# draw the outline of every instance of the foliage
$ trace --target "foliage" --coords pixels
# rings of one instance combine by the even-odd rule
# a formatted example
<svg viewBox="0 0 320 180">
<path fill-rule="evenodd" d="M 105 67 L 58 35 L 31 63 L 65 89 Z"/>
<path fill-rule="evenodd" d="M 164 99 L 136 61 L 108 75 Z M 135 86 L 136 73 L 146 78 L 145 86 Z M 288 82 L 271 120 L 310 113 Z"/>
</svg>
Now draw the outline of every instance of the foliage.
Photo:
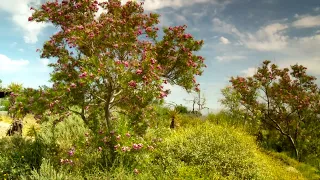
<svg viewBox="0 0 320 180">
<path fill-rule="evenodd" d="M 256 73 L 253 77 L 249 77 L 245 78 L 241 77 L 232 77 L 230 81 L 235 92 L 241 95 L 240 102 L 242 106 L 246 109 L 246 114 L 254 119 L 253 117 L 257 114 L 262 114 L 261 121 L 264 127 L 270 129 L 274 128 L 283 136 L 287 139 L 287 142 L 291 144 L 291 149 L 299 160 L 305 154 L 298 153 L 304 149 L 302 140 L 305 141 L 309 141 L 317 135 L 313 133 L 320 121 L 317 115 L 320 113 L 319 99 L 320 101 L 319 89 L 315 83 L 315 77 L 307 75 L 306 68 L 300 65 L 295 65 L 291 66 L 291 71 L 287 68 L 281 69 L 275 64 L 270 65 L 270 61 L 264 61 L 262 67 L 259 67 Z"/>
<path fill-rule="evenodd" d="M 175 110 L 179 112 L 181 114 L 187 114 L 188 112 L 188 111 L 187 107 L 182 105 L 182 104 L 175 106 Z"/>
<path fill-rule="evenodd" d="M 0 164 L 1 174 L 2 178 L 17 179 L 21 175 L 28 175 L 33 168 L 37 169 L 41 166 L 42 158 L 48 156 L 54 157 L 56 151 L 55 147 L 49 144 L 44 144 L 41 139 L 37 139 L 33 141 L 29 139 L 22 138 L 21 136 L 15 136 L 11 137 L 7 137 L 0 139 L 0 145 L 1 149 L 0 158 Z"/>
<path fill-rule="evenodd" d="M 184 128 L 176 132 L 164 139 L 162 143 L 155 149 L 154 159 L 147 169 L 142 169 L 141 172 L 152 173 L 154 177 L 162 179 L 172 179 L 176 178 L 181 179 L 243 179 L 304 179 L 299 172 L 292 172 L 287 170 L 283 163 L 278 160 L 270 158 L 258 150 L 253 139 L 235 129 L 227 128 L 213 125 L 205 122 L 204 124 L 193 127 Z"/>
<path fill-rule="evenodd" d="M 318 169 L 307 164 L 301 163 L 294 160 L 288 157 L 286 154 L 282 153 L 278 153 L 270 151 L 262 151 L 265 153 L 270 157 L 272 157 L 278 159 L 284 163 L 285 164 L 294 168 L 300 172 L 306 179 L 319 179 L 320 177 L 320 172 L 318 167 Z"/>
<path fill-rule="evenodd" d="M 220 100 L 221 104 L 225 107 L 227 111 L 223 111 L 226 113 L 230 113 L 230 118 L 227 119 L 239 121 L 239 123 L 241 123 L 246 124 L 247 120 L 246 115 L 246 110 L 243 106 L 242 107 L 240 102 L 241 98 L 241 94 L 234 90 L 232 87 L 229 86 L 221 90 L 222 94 L 224 98 Z M 241 122 L 241 120 L 244 120 L 244 122 Z"/>
<path fill-rule="evenodd" d="M 169 179 L 177 178 L 182 179 L 214 178 L 219 179 L 240 179 L 252 177 L 256 179 L 303 179 L 301 173 L 306 177 L 317 177 L 314 169 L 291 159 L 283 155 L 280 157 L 260 151 L 252 138 L 243 132 L 229 126 L 221 126 L 200 120 L 185 114 L 179 114 L 176 121 L 182 125 L 173 131 L 168 128 L 168 124 L 160 125 L 156 128 L 149 128 L 143 138 L 135 135 L 125 116 L 116 116 L 116 130 L 114 136 L 119 145 L 116 150 L 117 155 L 113 164 L 107 164 L 103 161 L 104 151 L 109 149 L 105 141 L 110 137 L 103 130 L 96 134 L 89 129 L 78 115 L 71 115 L 60 123 L 53 125 L 56 116 L 49 117 L 47 121 L 41 124 L 41 128 L 36 133 L 35 140 L 30 140 L 15 136 L 2 139 L 0 145 L 1 149 L 0 162 L 3 178 L 11 179 L 17 179 L 21 176 L 25 179 L 49 179 L 55 177 L 65 179 Z"/>
<path fill-rule="evenodd" d="M 1 98 L 0 101 L 0 111 L 8 111 L 9 109 L 10 102 L 9 102 L 8 98 Z M 4 107 L 1 107 L 2 106 Z"/>
<path fill-rule="evenodd" d="M 201 94 L 200 89 L 194 96 L 192 100 L 188 100 L 186 99 L 184 100 L 190 103 L 192 103 L 192 109 L 191 113 L 194 114 L 202 116 L 201 115 L 201 111 L 204 109 L 208 109 L 208 107 L 205 107 L 206 101 L 206 99 L 203 94 L 201 97 Z M 197 105 L 198 106 L 198 110 L 195 110 L 195 106 Z"/>
<path fill-rule="evenodd" d="M 59 28 L 59 32 L 55 34 L 43 46 L 41 57 L 46 58 L 54 57 L 58 59 L 56 63 L 49 65 L 55 69 L 51 75 L 51 80 L 54 84 L 55 94 L 51 100 L 50 110 L 57 108 L 61 111 L 54 111 L 58 114 L 72 106 L 78 107 L 81 111 L 71 111 L 80 115 L 85 122 L 93 121 L 99 112 L 99 117 L 104 117 L 108 131 L 112 131 L 113 127 L 110 121 L 110 117 L 114 111 L 120 111 L 130 116 L 130 120 L 136 125 L 146 118 L 148 110 L 144 112 L 145 108 L 157 98 L 164 98 L 168 92 L 164 90 L 162 84 L 167 82 L 179 85 L 188 90 L 199 88 L 194 79 L 194 75 L 201 75 L 204 66 L 202 57 L 192 54 L 201 48 L 203 41 L 197 41 L 189 34 L 185 33 L 186 26 L 164 28 L 164 35 L 160 41 L 157 37 L 158 28 L 156 26 L 159 22 L 157 13 L 143 14 L 144 10 L 138 3 L 130 1 L 123 6 L 119 0 L 113 0 L 99 3 L 95 1 L 73 0 L 59 2 L 47 2 L 35 11 L 29 20 L 39 22 L 50 22 Z M 98 10 L 98 6 L 107 11 L 96 18 L 95 14 Z"/>
<path fill-rule="evenodd" d="M 44 180 L 53 179 L 57 180 L 74 179 L 79 179 L 79 177 L 76 177 L 65 172 L 57 172 L 52 165 L 49 160 L 45 159 L 43 159 L 42 162 L 39 172 L 36 170 L 32 170 L 30 176 L 21 176 L 20 178 L 23 180 L 31 179 L 36 180 Z"/>
</svg>

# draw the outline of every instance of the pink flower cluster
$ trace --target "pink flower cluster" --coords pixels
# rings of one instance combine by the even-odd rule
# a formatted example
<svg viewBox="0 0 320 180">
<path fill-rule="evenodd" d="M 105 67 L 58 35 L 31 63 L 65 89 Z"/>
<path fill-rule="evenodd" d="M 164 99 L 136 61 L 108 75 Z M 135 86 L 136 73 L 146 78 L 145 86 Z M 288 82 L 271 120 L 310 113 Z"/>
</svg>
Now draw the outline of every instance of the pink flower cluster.
<svg viewBox="0 0 320 180">
<path fill-rule="evenodd" d="M 116 140 L 119 141 L 121 139 L 121 135 L 117 135 L 119 136 L 116 136 Z"/>
<path fill-rule="evenodd" d="M 137 144 L 134 144 L 132 145 L 133 149 L 138 150 L 140 150 L 143 146 L 143 144 L 141 143 Z"/>
<path fill-rule="evenodd" d="M 130 147 L 124 146 L 120 149 L 124 152 L 126 152 L 131 150 Z"/>
<path fill-rule="evenodd" d="M 140 69 L 136 70 L 136 74 L 140 75 L 141 73 L 142 75 L 142 71 L 143 70 Z"/>
<path fill-rule="evenodd" d="M 81 78 L 85 78 L 87 76 L 87 72 L 84 72 L 80 74 L 79 77 Z"/>
<path fill-rule="evenodd" d="M 160 98 L 162 98 L 167 97 L 168 94 L 164 91 L 161 91 L 159 97 Z"/>
<path fill-rule="evenodd" d="M 73 161 L 68 159 L 60 159 L 60 163 L 62 164 L 66 164 L 73 165 Z"/>
<path fill-rule="evenodd" d="M 137 84 L 134 80 L 132 80 L 127 84 L 130 86 L 134 88 L 136 88 Z"/>
<path fill-rule="evenodd" d="M 73 156 L 75 152 L 75 148 L 73 146 L 69 151 L 69 153 L 68 151 L 69 156 Z"/>
<path fill-rule="evenodd" d="M 126 134 L 127 137 L 131 137 L 130 133 L 128 131 Z"/>
<path fill-rule="evenodd" d="M 120 144 L 118 144 L 114 146 L 114 149 L 117 150 L 120 146 Z"/>
</svg>

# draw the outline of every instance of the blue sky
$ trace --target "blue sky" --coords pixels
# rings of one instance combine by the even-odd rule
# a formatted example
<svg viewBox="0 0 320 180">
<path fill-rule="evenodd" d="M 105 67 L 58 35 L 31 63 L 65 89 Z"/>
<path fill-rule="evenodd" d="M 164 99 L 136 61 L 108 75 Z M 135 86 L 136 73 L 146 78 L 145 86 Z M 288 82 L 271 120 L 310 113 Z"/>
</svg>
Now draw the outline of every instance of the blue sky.
<svg viewBox="0 0 320 180">
<path fill-rule="evenodd" d="M 198 78 L 203 93 L 207 100 L 207 106 L 213 111 L 221 108 L 218 102 L 221 97 L 220 89 L 228 85 L 229 77 L 238 75 L 245 76 L 251 76 L 263 60 L 269 59 L 284 68 L 297 63 L 307 67 L 310 74 L 320 78 L 320 0 L 314 0 L 196 0 L 145 0 L 144 10 L 160 13 L 160 26 L 188 25 L 188 31 L 198 39 L 203 39 L 205 44 L 199 54 L 205 57 L 207 66 L 203 75 Z M 49 85 L 50 71 L 46 64 L 54 60 L 42 59 L 36 51 L 56 31 L 54 27 L 49 24 L 42 24 L 26 21 L 31 14 L 30 6 L 40 5 L 41 0 L 11 0 L 0 3 L 0 77 L 5 85 L 14 82 L 22 83 L 27 87 L 37 87 L 41 85 Z M 172 93 L 166 100 L 189 106 L 184 99 L 192 99 L 192 95 L 188 94 L 178 87 L 171 87 Z"/>
</svg>

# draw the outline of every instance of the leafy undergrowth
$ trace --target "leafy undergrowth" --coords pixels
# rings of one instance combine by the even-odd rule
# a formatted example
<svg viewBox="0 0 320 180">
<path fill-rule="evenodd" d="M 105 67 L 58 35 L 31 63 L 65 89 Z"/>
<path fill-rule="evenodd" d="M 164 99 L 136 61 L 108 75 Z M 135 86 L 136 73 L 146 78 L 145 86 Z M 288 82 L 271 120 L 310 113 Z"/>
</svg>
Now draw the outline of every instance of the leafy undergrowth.
<svg viewBox="0 0 320 180">
<path fill-rule="evenodd" d="M 145 146 L 145 150 L 122 153 L 118 154 L 118 159 L 113 166 L 103 164 L 102 155 L 97 149 L 101 142 L 93 140 L 93 137 L 84 134 L 91 133 L 78 116 L 71 116 L 53 128 L 51 120 L 41 125 L 41 129 L 35 129 L 34 133 L 37 138 L 33 139 L 17 136 L 0 139 L 0 179 L 7 179 L 130 179 L 253 179 L 271 180 L 276 179 L 319 179 L 320 177 L 314 168 L 296 161 L 283 154 L 274 153 L 259 149 L 253 138 L 242 131 L 231 127 L 218 125 L 195 118 L 181 115 L 176 119 L 180 126 L 174 130 L 161 126 L 149 129 L 141 142 L 145 143 L 151 141 L 156 142 L 155 149 L 150 151 Z M 73 165 L 61 164 L 59 160 L 67 158 L 74 161 Z M 73 145 L 75 148 L 74 155 L 68 157 L 68 152 Z M 119 128 L 126 133 L 127 127 L 123 126 Z M 33 124 L 34 120 L 29 120 L 28 123 Z M 119 127 L 124 121 L 119 120 Z"/>
<path fill-rule="evenodd" d="M 33 117 L 32 115 L 27 115 L 23 120 L 23 126 L 22 135 L 25 137 L 34 137 L 34 132 L 39 130 L 40 128 L 40 126 Z M 7 115 L 3 113 L 4 114 L 0 114 L 0 122 L 5 123 L 9 125 L 11 125 L 12 121 L 12 119 Z M 0 137 L 1 137 L 5 136 L 6 132 L 9 127 L 7 126 L 3 128 L 2 128 L 0 133 Z"/>
<path fill-rule="evenodd" d="M 6 112 L 2 111 L 0 111 L 0 138 L 6 135 L 7 129 L 9 128 L 12 121 L 11 118 L 9 118 L 6 114 Z"/>
<path fill-rule="evenodd" d="M 153 173 L 158 172 L 154 177 L 162 177 L 166 179 L 170 177 L 174 177 L 178 179 L 269 179 L 305 179 L 302 173 L 290 164 L 286 164 L 278 158 L 274 158 L 259 150 L 252 137 L 245 134 L 234 129 L 215 125 L 209 123 L 205 123 L 201 125 L 178 130 L 167 137 L 155 153 L 155 160 L 148 169 L 154 170 Z M 314 178 L 320 178 L 314 174 Z"/>
</svg>

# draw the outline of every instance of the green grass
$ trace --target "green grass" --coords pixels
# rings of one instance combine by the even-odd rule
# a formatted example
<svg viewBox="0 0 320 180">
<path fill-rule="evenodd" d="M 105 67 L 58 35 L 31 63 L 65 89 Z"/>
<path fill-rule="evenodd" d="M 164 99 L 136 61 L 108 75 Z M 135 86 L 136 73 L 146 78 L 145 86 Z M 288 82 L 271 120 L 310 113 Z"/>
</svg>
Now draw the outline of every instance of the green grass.
<svg viewBox="0 0 320 180">
<path fill-rule="evenodd" d="M 296 161 L 283 154 L 266 151 L 258 147 L 253 137 L 242 130 L 226 125 L 218 125 L 214 122 L 204 121 L 197 118 L 185 115 L 178 115 L 177 120 L 178 128 L 171 131 L 167 123 L 158 124 L 158 128 L 150 128 L 144 138 L 145 147 L 156 139 L 155 151 L 146 150 L 139 152 L 132 151 L 126 154 L 119 154 L 116 163 L 112 166 L 103 164 L 101 153 L 97 151 L 97 147 L 101 145 L 101 138 L 90 135 L 88 141 L 90 145 L 86 145 L 87 139 L 84 134 L 88 132 L 92 133 L 78 116 L 71 116 L 60 123 L 53 129 L 52 122 L 54 118 L 49 118 L 49 121 L 40 126 L 30 115 L 24 120 L 24 137 L 7 137 L 0 140 L 0 178 L 23 179 L 49 179 L 55 177 L 55 179 L 144 179 L 148 180 L 155 179 L 250 179 L 266 180 L 320 179 L 319 173 L 315 168 Z M 128 129 L 125 119 L 120 119 L 117 128 L 126 133 Z M 61 165 L 60 159 L 73 158 L 75 166 Z M 72 157 L 67 156 L 71 146 L 76 146 L 76 154 Z M 35 139 L 27 138 L 32 130 L 30 130 L 37 126 Z M 133 173 L 135 168 L 139 170 L 139 174 Z M 164 117 L 158 118 L 164 121 L 169 120 Z"/>
<path fill-rule="evenodd" d="M 303 174 L 291 166 L 284 163 L 280 160 L 276 158 L 270 157 L 259 149 L 251 136 L 235 129 L 214 125 L 210 123 L 205 123 L 198 126 L 181 129 L 175 132 L 164 140 L 163 144 L 159 148 L 155 156 L 157 161 L 152 163 L 148 168 L 156 167 L 160 173 L 155 176 L 165 176 L 164 179 L 171 177 L 179 179 L 236 179 L 289 179 L 304 179 Z M 167 172 L 167 175 L 162 175 L 163 170 Z"/>
</svg>

